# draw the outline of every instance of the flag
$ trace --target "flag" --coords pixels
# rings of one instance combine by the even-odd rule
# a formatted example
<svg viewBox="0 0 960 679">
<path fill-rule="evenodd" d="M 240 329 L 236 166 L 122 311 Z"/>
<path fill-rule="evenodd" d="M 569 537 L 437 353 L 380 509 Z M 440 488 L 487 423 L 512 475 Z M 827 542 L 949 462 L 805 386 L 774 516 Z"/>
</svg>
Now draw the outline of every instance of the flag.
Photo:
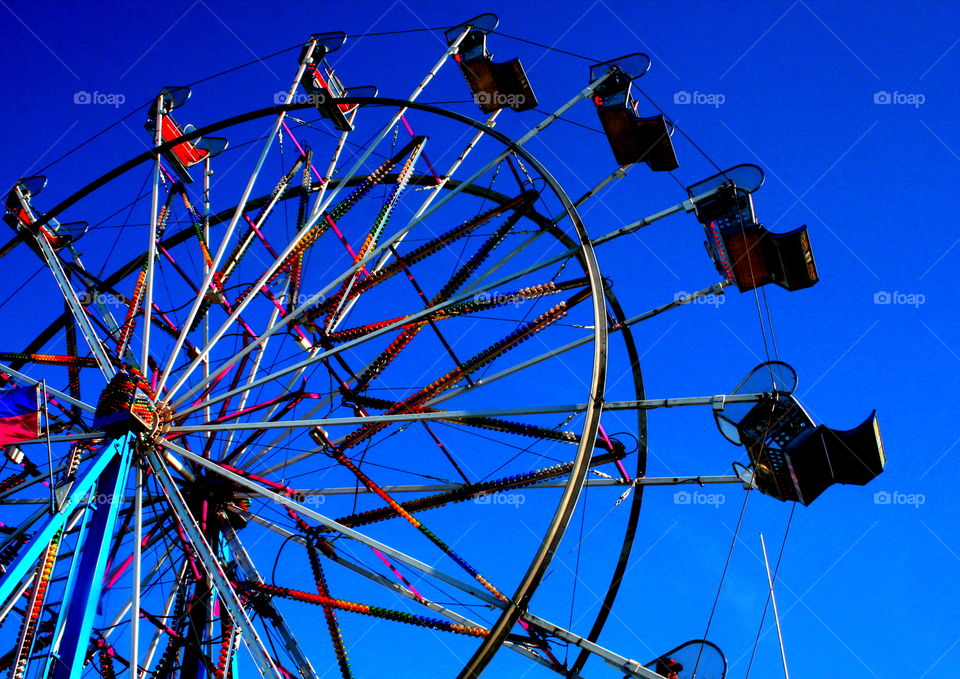
<svg viewBox="0 0 960 679">
<path fill-rule="evenodd" d="M 39 396 L 39 390 L 37 386 L 26 387 L 0 391 L 0 445 L 4 445 L 32 439 L 39 437 L 39 415 L 40 411 Z"/>
</svg>

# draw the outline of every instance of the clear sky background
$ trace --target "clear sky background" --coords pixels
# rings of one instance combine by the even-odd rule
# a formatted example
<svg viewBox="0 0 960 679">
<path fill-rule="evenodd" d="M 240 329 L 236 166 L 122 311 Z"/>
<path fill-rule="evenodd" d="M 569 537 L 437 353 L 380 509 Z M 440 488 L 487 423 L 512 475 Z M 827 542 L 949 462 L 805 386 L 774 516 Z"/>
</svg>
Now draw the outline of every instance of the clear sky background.
<svg viewBox="0 0 960 679">
<path fill-rule="evenodd" d="M 763 166 L 768 182 L 755 197 L 759 218 L 775 232 L 808 224 L 822 282 L 805 292 L 768 291 L 780 358 L 795 365 L 802 381 L 798 393 L 816 420 L 841 429 L 856 426 L 876 407 L 889 457 L 886 472 L 866 488 L 835 486 L 811 507 L 796 509 L 777 588 L 791 676 L 950 677 L 960 660 L 956 581 L 960 568 L 957 489 L 958 428 L 960 230 L 953 196 L 960 167 L 960 128 L 956 74 L 960 66 L 960 6 L 953 2 L 831 2 L 816 0 L 629 2 L 276 2 L 58 3 L 0 1 L 4 41 L 0 44 L 0 181 L 9 183 L 38 170 L 155 95 L 161 86 L 194 81 L 301 42 L 314 32 L 339 30 L 355 34 L 453 25 L 485 11 L 498 13 L 502 32 L 600 60 L 642 50 L 654 64 L 638 84 L 721 168 L 747 162 Z M 704 631 L 743 500 L 743 490 L 724 486 L 709 504 L 679 503 L 673 489 L 648 490 L 636 554 L 605 643 L 622 654 L 644 660 Z M 729 390 L 764 354 L 753 296 L 731 292 L 718 303 L 684 307 L 637 330 L 649 396 L 709 395 Z M 600 263 L 631 315 L 716 281 L 693 217 L 675 217 L 599 253 Z M 764 603 L 766 583 L 758 553 L 761 529 L 775 557 L 791 507 L 752 493 L 710 634 L 729 656 L 731 677 L 744 677 Z M 351 40 L 335 61 L 345 81 L 378 85 L 383 96 L 405 97 L 444 49 L 435 34 Z M 721 439 L 705 411 L 651 415 L 649 474 L 724 474 L 740 452 Z M 295 59 L 289 54 L 237 72 L 224 84 L 195 89 L 188 117 L 199 124 L 270 105 L 294 75 Z M 589 233 L 598 235 L 684 199 L 673 179 L 639 167 L 585 214 Z M 103 142 L 95 141 L 49 169 L 48 204 L 143 149 L 148 142 L 138 113 Z M 498 59 L 521 56 L 545 111 L 554 109 L 586 85 L 587 61 L 494 35 L 489 42 Z M 531 148 L 575 197 L 615 167 L 608 146 L 598 133 L 593 154 L 566 154 L 563 135 L 594 135 L 562 121 Z M 689 184 L 715 172 L 696 148 L 677 135 L 678 181 Z M 769 616 L 750 677 L 770 679 L 783 675 Z M 424 100 L 467 100 L 463 79 L 450 67 Z M 503 115 L 502 130 L 516 137 L 540 121 L 537 113 Z M 569 118 L 598 129 L 593 107 L 582 102 Z M 395 676 L 423 676 L 424 659 L 413 654 Z M 506 658 L 502 671 L 520 675 L 528 667 Z M 74 103 L 79 92 L 96 93 L 99 103 Z"/>
</svg>

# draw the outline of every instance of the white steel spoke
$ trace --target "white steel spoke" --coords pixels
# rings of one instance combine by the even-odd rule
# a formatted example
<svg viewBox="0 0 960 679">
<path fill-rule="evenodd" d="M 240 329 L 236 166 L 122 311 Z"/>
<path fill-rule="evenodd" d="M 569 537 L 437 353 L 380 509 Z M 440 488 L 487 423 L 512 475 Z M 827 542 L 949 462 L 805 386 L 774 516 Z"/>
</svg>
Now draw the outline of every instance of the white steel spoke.
<svg viewBox="0 0 960 679">
<path fill-rule="evenodd" d="M 584 412 L 592 405 L 588 403 L 545 405 L 512 408 L 504 408 L 421 412 L 386 415 L 371 415 L 356 417 L 340 417 L 305 420 L 291 420 L 279 422 L 251 422 L 185 425 L 170 427 L 171 433 L 189 433 L 209 431 L 226 431 L 264 429 L 306 428 L 318 426 L 326 427 L 384 422 L 392 423 L 440 420 L 467 421 L 471 419 L 491 417 L 508 417 L 520 415 L 561 414 Z M 612 401 L 604 403 L 603 409 L 607 411 L 630 410 L 650 410 L 664 408 L 756 402 L 764 398 L 765 394 L 736 394 L 699 397 L 649 399 L 633 401 Z"/>
<path fill-rule="evenodd" d="M 158 219 L 159 196 L 161 177 L 161 157 L 158 153 L 154 160 L 153 176 L 151 196 L 149 228 L 147 250 L 146 272 L 143 295 L 143 328 L 142 332 L 143 340 L 140 361 L 141 370 L 145 375 L 149 369 L 150 345 L 150 334 L 152 318 L 153 291 L 156 260 L 156 239 Z M 162 120 L 168 113 L 164 108 L 164 98 L 161 93 L 155 104 L 157 108 L 154 146 L 159 147 L 162 143 Z M 137 304 L 139 300 L 134 299 L 130 303 Z"/>
<path fill-rule="evenodd" d="M 286 115 L 286 111 L 281 111 L 276 118 L 262 150 L 224 234 L 217 252 L 200 288 L 200 292 L 195 299 L 185 322 L 170 354 L 167 364 L 162 373 L 155 391 L 158 394 L 162 393 L 176 362 L 187 336 L 202 305 L 206 293 L 210 288 L 215 273 L 219 270 L 220 264 L 226 252 L 238 223 L 246 208 L 247 202 L 261 170 Z M 287 100 L 292 99 L 306 66 L 305 62 L 301 63 L 293 83 L 288 92 Z M 193 370 L 200 361 L 205 360 L 212 341 L 208 341 L 206 345 L 207 352 L 203 353 L 190 363 L 187 374 Z M 232 324 L 238 314 L 232 314 L 228 322 Z M 174 392 L 179 386 L 175 386 L 169 392 Z M 180 385 L 185 377 L 181 377 Z"/>
<path fill-rule="evenodd" d="M 185 368 L 177 381 L 170 389 L 170 393 L 165 402 L 182 387 L 199 364 L 239 316 L 261 288 L 270 278 L 296 246 L 299 240 L 311 230 L 342 189 L 347 185 L 405 112 L 406 108 L 402 107 L 394 115 L 390 121 L 367 147 L 344 177 L 322 202 L 318 200 L 301 231 L 295 236 L 253 287 L 253 292 L 240 302 L 221 327 L 210 339 L 202 352 Z M 465 29 L 460 37 L 450 46 L 435 66 L 410 96 L 409 101 L 414 101 L 466 36 L 470 29 Z M 220 258 L 241 210 L 245 205 L 256 174 L 254 174 L 228 230 L 215 263 L 214 270 L 219 264 Z M 349 271 L 343 275 L 342 280 L 359 270 L 376 255 L 384 251 L 400 234 L 363 258 Z M 198 299 L 185 326 L 189 329 L 199 305 Z M 281 113 L 274 130 L 273 137 L 279 128 L 284 114 Z M 172 359 L 163 377 L 168 377 L 173 365 Z M 207 290 L 211 280 L 206 280 L 202 289 Z M 174 354 L 175 356 L 183 342 L 178 341 Z M 260 169 L 263 159 L 262 155 L 256 171 Z M 264 157 L 269 147 L 264 149 Z M 166 381 L 161 379 L 160 386 Z M 301 72 L 305 65 L 301 64 Z"/>
<path fill-rule="evenodd" d="M 270 599 L 266 599 L 263 604 L 275 614 L 269 619 L 280 635 L 288 651 L 297 663 L 303 677 L 316 679 L 317 675 L 306 654 L 284 620 L 282 616 L 276 613 L 276 609 Z M 264 581 L 257 570 L 254 562 L 240 540 L 236 532 L 230 524 L 226 523 L 223 528 L 224 534 L 238 563 L 248 579 L 262 584 Z"/>
<path fill-rule="evenodd" d="M 502 602 L 487 592 L 455 578 L 436 568 L 407 555 L 391 547 L 343 525 L 288 497 L 273 491 L 257 483 L 224 468 L 215 462 L 206 459 L 168 441 L 161 441 L 161 445 L 251 491 L 257 495 L 274 501 L 350 538 L 374 548 L 391 557 L 415 569 L 434 577 L 491 605 L 498 607 L 503 606 Z"/>
<path fill-rule="evenodd" d="M 76 323 L 92 352 L 105 379 L 109 380 L 116 372 L 109 357 L 75 291 L 72 287 L 57 255 L 46 239 L 42 235 L 35 240 L 48 267 L 53 274 L 55 279 Z"/>
<path fill-rule="evenodd" d="M 203 235 L 205 247 L 209 247 L 210 239 L 210 177 L 212 173 L 210 165 L 211 160 L 209 156 L 204 160 L 203 193 Z M 204 314 L 201 325 L 202 337 L 203 344 L 206 346 L 209 342 L 210 321 L 209 314 Z M 213 268 L 203 256 L 203 273 L 204 279 L 212 275 Z M 210 378 L 210 361 L 208 357 L 203 363 L 203 375 L 206 380 Z M 212 412 L 209 408 L 205 411 L 208 421 Z M 205 295 L 205 290 L 200 292 Z"/>
<path fill-rule="evenodd" d="M 139 657 L 139 623 L 141 611 L 141 576 L 143 518 L 142 514 L 143 506 L 143 472 L 140 460 L 134 460 L 135 473 L 136 477 L 135 497 L 132 509 L 134 513 L 133 560 L 132 585 L 133 589 L 130 625 L 130 640 L 132 671 L 135 676 L 138 672 L 137 664 Z M 157 561 L 157 569 L 163 561 L 162 559 Z"/>
<path fill-rule="evenodd" d="M 632 479 L 612 478 L 590 478 L 583 485 L 593 487 L 658 486 L 743 484 L 743 480 L 735 475 L 725 476 L 711 476 L 692 475 L 688 476 L 646 477 Z M 388 494 L 409 493 L 436 493 L 457 491 L 467 487 L 463 484 L 448 483 L 444 484 L 385 485 L 380 488 Z M 306 497 L 319 496 L 333 496 L 361 494 L 368 494 L 372 492 L 364 487 L 345 487 L 297 488 L 297 493 Z M 516 489 L 510 488 L 506 492 L 514 490 L 549 489 L 563 486 L 567 482 L 560 480 L 547 480 L 533 483 Z"/>
<path fill-rule="evenodd" d="M 196 524 L 163 460 L 154 450 L 147 450 L 148 461 L 164 491 L 165 495 L 179 522 L 186 532 L 207 575 L 215 585 L 221 600 L 238 626 L 241 628 L 245 644 L 263 676 L 276 676 L 282 679 L 283 675 L 275 665 L 252 624 L 242 603 L 223 571 L 218 557 Z"/>
<path fill-rule="evenodd" d="M 569 351 L 587 344 L 593 340 L 593 335 L 585 335 L 579 339 L 572 341 L 495 373 L 474 380 L 473 384 L 457 387 L 428 401 L 427 405 L 435 405 L 498 380 Z M 660 314 L 664 312 L 691 302 L 710 294 L 723 294 L 724 289 L 728 284 L 726 280 L 709 287 L 679 298 L 641 314 L 634 316 L 619 323 L 617 327 L 611 328 L 611 332 L 615 332 Z"/>
</svg>

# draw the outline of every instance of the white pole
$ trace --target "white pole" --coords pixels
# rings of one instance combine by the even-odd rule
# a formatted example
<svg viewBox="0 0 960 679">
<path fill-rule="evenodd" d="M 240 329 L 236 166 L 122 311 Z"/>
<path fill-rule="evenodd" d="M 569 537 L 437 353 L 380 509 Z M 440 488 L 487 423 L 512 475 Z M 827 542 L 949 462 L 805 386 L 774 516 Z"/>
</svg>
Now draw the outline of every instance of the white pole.
<svg viewBox="0 0 960 679">
<path fill-rule="evenodd" d="M 779 618 L 777 604 L 774 591 L 774 586 L 767 555 L 764 538 L 761 531 L 760 536 L 761 544 L 768 583 L 770 596 L 772 603 L 775 621 L 781 653 L 785 679 L 789 679 L 789 674 L 783 638 Z"/>
<path fill-rule="evenodd" d="M 140 461 L 134 459 L 136 486 L 134 493 L 134 531 L 132 583 L 133 588 L 130 638 L 131 658 L 131 679 L 138 679 L 141 675 L 139 664 L 139 620 L 141 612 L 141 574 L 143 519 L 142 512 L 142 500 L 143 474 Z"/>
<path fill-rule="evenodd" d="M 152 314 L 154 274 L 156 255 L 156 237 L 158 225 L 159 194 L 161 178 L 161 154 L 155 155 L 152 184 L 149 230 L 149 237 L 147 247 L 147 265 L 144 286 L 140 296 L 143 301 L 143 340 L 140 359 L 140 370 L 144 376 L 149 376 L 149 357 L 150 327 L 152 320 Z M 157 148 L 163 143 L 162 131 L 164 118 L 168 112 L 164 107 L 164 98 L 161 93 L 156 102 L 156 126 L 154 142 Z M 135 299 L 131 301 L 135 306 L 140 301 Z M 134 307 L 133 314 L 137 313 Z"/>
<path fill-rule="evenodd" d="M 48 400 L 45 380 L 41 380 L 40 385 L 42 390 L 43 400 L 42 404 L 45 429 L 45 435 L 48 459 L 50 492 L 51 502 L 51 514 L 55 514 L 57 510 L 55 491 L 54 468 L 52 454 L 52 448 L 50 439 L 48 405 Z"/>
</svg>

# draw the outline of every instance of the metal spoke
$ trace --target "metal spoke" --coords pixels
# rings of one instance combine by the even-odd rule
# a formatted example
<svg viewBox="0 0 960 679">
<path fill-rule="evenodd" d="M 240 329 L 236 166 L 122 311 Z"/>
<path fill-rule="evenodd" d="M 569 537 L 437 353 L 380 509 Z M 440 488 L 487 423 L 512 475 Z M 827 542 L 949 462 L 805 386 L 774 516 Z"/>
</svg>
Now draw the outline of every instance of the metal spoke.
<svg viewBox="0 0 960 679">
<path fill-rule="evenodd" d="M 613 478 L 593 478 L 585 481 L 584 487 L 668 486 L 683 485 L 710 485 L 743 484 L 743 480 L 736 475 L 724 476 L 690 475 L 686 476 L 648 477 L 631 479 Z M 430 484 L 386 485 L 381 488 L 390 494 L 415 493 L 451 493 L 465 489 L 468 485 L 451 483 L 449 484 Z M 346 487 L 298 488 L 297 492 L 305 497 L 318 496 L 330 496 L 364 494 L 371 493 L 368 489 L 350 486 Z M 523 487 L 524 491 L 562 487 L 566 481 L 548 480 L 535 482 Z"/>
<path fill-rule="evenodd" d="M 208 576 L 215 584 L 222 601 L 229 611 L 232 618 L 242 629 L 245 643 L 262 675 L 282 677 L 282 673 L 278 670 L 251 622 L 236 592 L 223 572 L 221 564 L 215 553 L 196 524 L 165 464 L 155 451 L 147 450 L 147 459 L 181 525 L 189 537 L 191 543 Z"/>
<path fill-rule="evenodd" d="M 255 183 L 286 115 L 286 111 L 282 110 L 276 117 L 256 164 L 249 178 L 229 224 L 223 236 L 217 252 L 200 288 L 203 293 L 209 289 L 229 245 L 232 236 L 243 213 Z M 200 294 L 195 299 L 186 320 L 170 354 L 167 364 L 162 373 L 155 391 L 161 393 L 173 369 L 180 351 L 203 303 L 204 295 Z M 306 66 L 302 62 L 293 83 L 288 91 L 288 100 L 292 97 Z M 201 354 L 190 364 L 183 379 L 189 374 L 205 355 Z M 228 322 L 232 323 L 238 313 L 231 316 Z M 177 391 L 175 386 L 170 391 Z M 217 339 L 207 340 L 215 342 Z"/>
<path fill-rule="evenodd" d="M 130 654 L 134 674 L 138 674 L 136 665 L 139 658 L 139 623 L 141 611 L 141 582 L 140 573 L 142 557 L 143 505 L 143 471 L 138 460 L 135 467 L 136 478 L 135 497 L 133 506 L 134 518 L 133 555 L 134 559 L 133 563 L 132 584 L 133 588 L 131 617 L 130 622 Z M 163 560 L 157 562 L 158 568 Z"/>
<path fill-rule="evenodd" d="M 151 195 L 149 228 L 148 235 L 143 313 L 144 319 L 142 349 L 140 359 L 140 366 L 142 371 L 147 371 L 150 354 L 150 333 L 153 309 L 154 276 L 156 263 L 156 246 L 160 187 L 161 177 L 161 157 L 158 153 L 154 163 Z M 168 113 L 164 109 L 164 98 L 162 94 L 155 101 L 157 122 L 155 133 L 154 146 L 159 147 L 162 143 L 162 117 Z M 136 307 L 139 303 L 139 299 L 134 299 L 132 311 L 136 314 Z"/>
<path fill-rule="evenodd" d="M 97 361 L 100 371 L 107 380 L 116 372 L 111 361 L 75 291 L 70 284 L 59 258 L 45 238 L 41 236 L 35 240 L 48 267 L 53 274 L 63 296 L 80 331 Z"/>
<path fill-rule="evenodd" d="M 381 423 L 409 422 L 438 420 L 449 421 L 468 421 L 472 419 L 510 417 L 519 415 L 564 414 L 585 412 L 591 407 L 591 403 L 580 403 L 510 408 L 423 412 L 355 417 L 324 418 L 309 420 L 291 420 L 280 422 L 263 422 L 184 425 L 171 427 L 170 432 L 177 433 L 263 429 L 286 429 Z M 637 401 L 613 401 L 604 403 L 604 411 L 632 410 L 648 410 L 679 407 L 758 402 L 768 395 L 763 393 L 694 397 L 648 399 Z"/>
<path fill-rule="evenodd" d="M 306 223 L 297 236 L 260 278 L 255 285 L 255 289 L 260 289 L 292 251 L 296 243 L 313 228 L 340 191 L 357 172 L 386 136 L 407 109 L 401 108 L 367 147 L 334 190 L 322 202 L 318 199 Z M 254 181 L 269 148 L 269 141 L 255 171 L 242 198 L 215 260 L 214 269 L 218 267 L 221 257 L 238 218 L 241 210 L 249 196 Z M 436 65 L 418 86 L 410 96 L 409 101 L 414 101 L 467 35 L 469 30 L 465 29 L 457 40 L 450 45 Z M 222 326 L 210 339 L 205 352 L 209 350 L 220 338 L 227 328 L 240 314 L 252 297 L 249 297 L 238 305 Z M 185 368 L 177 382 L 170 389 L 171 394 L 176 393 L 183 385 L 206 354 L 203 352 Z M 354 269 L 354 273 L 383 248 L 381 246 L 357 263 Z M 269 140 L 276 136 L 285 113 L 281 112 Z M 161 379 L 158 391 L 163 387 L 172 367 L 172 359 Z M 185 326 L 189 327 L 199 305 L 199 298 Z M 305 65 L 301 64 L 294 86 L 295 88 Z M 205 280 L 202 289 L 207 290 L 211 280 Z M 174 354 L 178 352 L 182 342 L 178 341 Z M 348 276 L 344 273 L 343 280 Z M 290 94 L 292 98 L 293 87 Z"/>
<path fill-rule="evenodd" d="M 267 618 L 274 626 L 280 635 L 286 648 L 296 662 L 303 677 L 316 679 L 317 675 L 306 654 L 287 625 L 282 616 L 278 614 L 270 599 L 266 599 L 264 605 L 275 614 Z M 235 530 L 227 523 L 224 527 L 225 538 L 229 543 L 236 559 L 248 579 L 262 584 L 263 580 L 252 559 L 237 535 Z"/>
<path fill-rule="evenodd" d="M 393 558 L 478 598 L 486 603 L 499 607 L 501 604 L 498 599 L 481 589 L 452 577 L 389 546 L 342 525 L 306 506 L 286 496 L 271 490 L 257 483 L 224 468 L 216 463 L 201 457 L 169 442 L 162 442 L 163 446 L 245 488 L 260 496 L 278 503 L 335 531 L 376 549 Z"/>
</svg>

